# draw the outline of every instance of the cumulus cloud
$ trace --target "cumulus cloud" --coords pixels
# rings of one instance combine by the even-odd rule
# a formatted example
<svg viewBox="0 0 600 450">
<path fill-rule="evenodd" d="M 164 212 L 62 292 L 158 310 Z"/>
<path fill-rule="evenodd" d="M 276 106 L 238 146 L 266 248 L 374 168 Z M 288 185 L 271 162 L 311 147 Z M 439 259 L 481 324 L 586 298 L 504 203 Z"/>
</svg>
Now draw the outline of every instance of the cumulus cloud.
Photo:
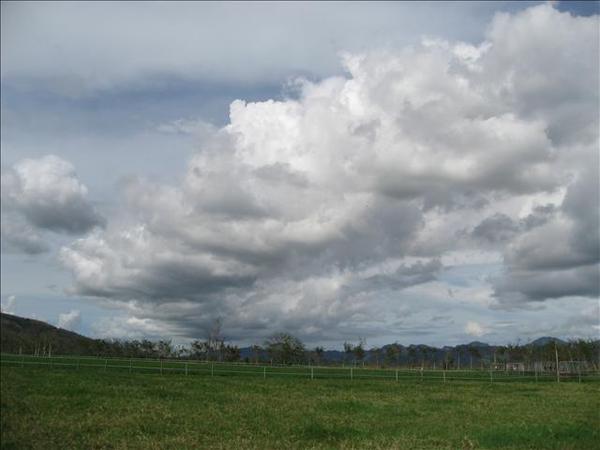
<svg viewBox="0 0 600 450">
<path fill-rule="evenodd" d="M 2 203 L 8 209 L 16 209 L 34 226 L 52 231 L 68 233 L 81 233 L 103 223 L 103 219 L 97 213 L 87 199 L 88 190 L 78 179 L 73 166 L 68 162 L 54 155 L 50 155 L 37 159 L 25 159 L 15 164 L 12 169 L 5 170 L 2 175 Z"/>
<path fill-rule="evenodd" d="M 59 314 L 58 321 L 58 327 L 61 328 L 72 331 L 76 331 L 80 328 L 81 324 L 81 315 L 80 311 L 76 310 L 72 310 L 67 313 L 63 313 Z"/>
<path fill-rule="evenodd" d="M 7 250 L 19 250 L 31 254 L 45 252 L 50 248 L 41 235 L 42 231 L 49 231 L 66 234 L 79 234 L 91 230 L 94 226 L 104 226 L 104 220 L 89 201 L 87 188 L 78 178 L 74 168 L 70 163 L 54 155 L 50 155 L 37 159 L 25 159 L 18 162 L 11 167 L 2 169 L 2 247 Z"/>
<path fill-rule="evenodd" d="M 134 339 L 150 338 L 157 339 L 164 339 L 170 330 L 164 324 L 158 323 L 154 320 L 148 318 L 124 317 L 115 316 L 100 319 L 91 326 L 94 336 L 99 338 Z"/>
<path fill-rule="evenodd" d="M 300 81 L 298 98 L 250 103 L 238 100 L 230 105 L 230 124 L 209 134 L 178 185 L 167 185 L 136 178 L 123 185 L 127 214 L 118 224 L 99 229 L 61 249 L 60 260 L 74 275 L 73 293 L 107 299 L 127 306 L 135 319 L 161 322 L 182 335 L 192 336 L 220 315 L 235 338 L 265 335 L 279 327 L 306 337 L 317 336 L 340 339 L 351 329 L 372 333 L 390 330 L 407 311 L 394 303 L 392 292 L 433 282 L 444 269 L 441 258 L 452 252 L 486 248 L 503 256 L 506 273 L 492 284 L 499 303 L 510 304 L 568 296 L 597 296 L 598 230 L 597 197 L 598 172 L 589 168 L 597 151 L 598 18 L 578 18 L 543 4 L 516 15 L 498 15 L 489 28 L 486 40 L 478 46 L 432 39 L 398 51 L 386 50 L 344 54 L 347 77 L 331 77 L 318 82 Z M 564 128 L 563 121 L 575 110 L 585 111 L 582 120 Z M 478 336 L 485 330 L 471 321 L 465 332 Z M 550 204 L 544 199 L 565 190 L 564 199 Z"/>
<path fill-rule="evenodd" d="M 552 218 L 541 225 L 519 235 L 507 245 L 504 252 L 505 266 L 504 274 L 494 280 L 495 295 L 501 305 L 513 306 L 524 301 L 541 301 L 551 298 L 574 296 L 597 298 L 600 294 L 600 224 L 598 208 L 600 201 L 600 189 L 597 154 L 592 152 L 592 157 L 584 161 L 590 164 L 582 168 L 573 182 L 568 187 L 564 200 Z"/>
<path fill-rule="evenodd" d="M 1 240 L 1 248 L 3 253 L 23 253 L 33 255 L 44 253 L 50 250 L 50 246 L 45 242 L 40 233 L 18 214 L 3 211 L 1 219 L 1 228 L 0 232 Z"/>
<path fill-rule="evenodd" d="M 15 310 L 16 296 L 13 295 L 9 295 L 2 301 L 1 306 L 2 313 L 13 314 Z"/>
<path fill-rule="evenodd" d="M 465 333 L 471 336 L 478 337 L 482 336 L 482 335 L 486 334 L 486 331 L 484 327 L 478 323 L 474 321 L 468 321 L 464 329 Z"/>
</svg>

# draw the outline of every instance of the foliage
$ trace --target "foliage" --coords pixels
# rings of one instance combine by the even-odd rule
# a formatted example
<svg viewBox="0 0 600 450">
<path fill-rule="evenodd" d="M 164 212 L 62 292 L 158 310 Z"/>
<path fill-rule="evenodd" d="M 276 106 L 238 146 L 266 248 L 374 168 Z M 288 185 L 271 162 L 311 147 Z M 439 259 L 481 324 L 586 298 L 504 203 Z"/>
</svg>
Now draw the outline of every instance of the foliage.
<svg viewBox="0 0 600 450">
<path fill-rule="evenodd" d="M 360 362 L 364 359 L 365 355 L 365 350 L 366 340 L 362 338 L 360 338 L 358 343 L 352 350 L 353 353 L 356 361 Z"/>
<path fill-rule="evenodd" d="M 273 363 L 286 364 L 303 363 L 305 360 L 305 348 L 303 343 L 297 338 L 287 333 L 282 332 L 272 335 L 265 343 L 266 349 Z"/>
<path fill-rule="evenodd" d="M 383 361 L 387 367 L 412 366 L 458 368 L 459 364 L 476 367 L 494 364 L 502 365 L 509 362 L 523 362 L 530 365 L 535 362 L 554 362 L 557 352 L 560 361 L 583 361 L 591 368 L 600 369 L 600 340 L 586 339 L 576 339 L 566 342 L 550 338 L 543 338 L 527 343 L 510 343 L 505 346 L 491 346 L 479 343 L 440 348 L 415 345 L 404 347 L 396 343 L 367 351 L 365 349 L 366 342 L 361 338 L 356 346 L 348 342 L 344 343 L 344 350 L 335 361 L 335 352 L 327 352 L 320 346 L 308 354 L 299 340 L 289 335 L 289 343 L 272 341 L 265 349 L 257 345 L 243 351 L 234 345 L 226 343 L 222 333 L 222 324 L 220 320 L 215 321 L 203 340 L 195 340 L 185 347 L 175 347 L 169 338 L 154 342 L 146 339 L 136 340 L 92 339 L 67 330 L 59 329 L 43 322 L 1 313 L 1 351 L 5 353 L 45 356 L 50 355 L 79 355 L 136 358 L 187 358 L 216 361 L 238 361 L 242 354 L 247 361 L 260 362 L 269 358 L 276 362 L 284 361 L 288 363 L 310 362 L 320 364 L 327 364 L 339 362 L 361 362 L 365 365 L 379 365 Z M 286 334 L 280 333 L 279 338 Z"/>
</svg>

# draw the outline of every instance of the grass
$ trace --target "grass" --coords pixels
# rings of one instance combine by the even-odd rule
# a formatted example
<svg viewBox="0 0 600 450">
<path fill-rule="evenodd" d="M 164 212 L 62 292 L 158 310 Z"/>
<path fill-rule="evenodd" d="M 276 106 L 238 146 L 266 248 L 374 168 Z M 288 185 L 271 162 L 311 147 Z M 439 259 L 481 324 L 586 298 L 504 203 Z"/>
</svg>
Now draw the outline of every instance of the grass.
<svg viewBox="0 0 600 450">
<path fill-rule="evenodd" d="M 168 373 L 216 375 L 231 374 L 258 377 L 334 378 L 339 379 L 376 379 L 426 381 L 436 382 L 451 381 L 514 382 L 519 381 L 555 381 L 556 375 L 551 372 L 543 373 L 496 370 L 491 373 L 486 369 L 436 370 L 427 367 L 422 371 L 417 368 L 383 368 L 364 367 L 318 366 L 296 365 L 292 366 L 280 365 L 238 363 L 174 360 L 167 360 L 116 357 L 93 357 L 58 356 L 48 357 L 6 354 L 0 354 L 0 362 L 4 365 L 35 367 L 91 368 L 101 370 L 154 373 Z M 560 375 L 565 381 L 582 379 L 600 381 L 600 374 L 594 370 L 586 372 Z"/>
<path fill-rule="evenodd" d="M 11 367 L 1 367 L 1 448 L 63 449 L 78 448 L 176 449 L 197 448 L 231 449 L 362 448 L 427 449 L 485 448 L 502 449 L 593 449 L 600 440 L 600 383 L 547 383 L 517 382 L 492 384 L 459 382 L 445 383 L 383 380 L 311 379 L 278 377 L 265 380 L 254 376 L 224 376 L 142 373 L 111 370 L 61 368 Z"/>
</svg>

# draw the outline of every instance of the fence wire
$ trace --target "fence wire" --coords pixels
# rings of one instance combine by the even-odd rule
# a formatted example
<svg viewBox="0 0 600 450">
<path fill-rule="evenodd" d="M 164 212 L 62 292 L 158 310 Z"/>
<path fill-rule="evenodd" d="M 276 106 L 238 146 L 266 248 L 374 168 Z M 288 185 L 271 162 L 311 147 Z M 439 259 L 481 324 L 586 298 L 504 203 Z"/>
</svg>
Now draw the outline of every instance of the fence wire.
<svg viewBox="0 0 600 450">
<path fill-rule="evenodd" d="M 403 381 L 434 382 L 484 382 L 491 383 L 519 381 L 523 382 L 574 381 L 579 382 L 600 381 L 600 372 L 594 371 L 565 372 L 497 370 L 475 369 L 402 369 L 325 366 L 303 366 L 265 365 L 249 363 L 228 363 L 192 360 L 165 360 L 134 358 L 116 358 L 57 356 L 48 357 L 2 354 L 0 358 L 0 365 L 16 367 L 44 367 L 80 370 L 85 369 L 126 372 L 172 374 L 215 376 L 250 376 L 266 378 L 283 377 L 292 377 L 308 379 L 336 379 L 359 380 L 371 379 Z"/>
</svg>

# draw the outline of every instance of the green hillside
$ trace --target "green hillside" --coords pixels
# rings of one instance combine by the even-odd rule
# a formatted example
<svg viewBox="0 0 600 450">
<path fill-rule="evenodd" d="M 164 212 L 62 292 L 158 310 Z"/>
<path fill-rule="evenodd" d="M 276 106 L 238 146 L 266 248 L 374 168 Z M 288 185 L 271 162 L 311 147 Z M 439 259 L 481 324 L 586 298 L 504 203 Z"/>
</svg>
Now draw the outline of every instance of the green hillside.
<svg viewBox="0 0 600 450">
<path fill-rule="evenodd" d="M 47 354 L 89 354 L 100 345 L 98 341 L 67 330 L 58 328 L 38 320 L 24 318 L 4 313 L 0 314 L 0 348 L 3 353 Z"/>
</svg>

